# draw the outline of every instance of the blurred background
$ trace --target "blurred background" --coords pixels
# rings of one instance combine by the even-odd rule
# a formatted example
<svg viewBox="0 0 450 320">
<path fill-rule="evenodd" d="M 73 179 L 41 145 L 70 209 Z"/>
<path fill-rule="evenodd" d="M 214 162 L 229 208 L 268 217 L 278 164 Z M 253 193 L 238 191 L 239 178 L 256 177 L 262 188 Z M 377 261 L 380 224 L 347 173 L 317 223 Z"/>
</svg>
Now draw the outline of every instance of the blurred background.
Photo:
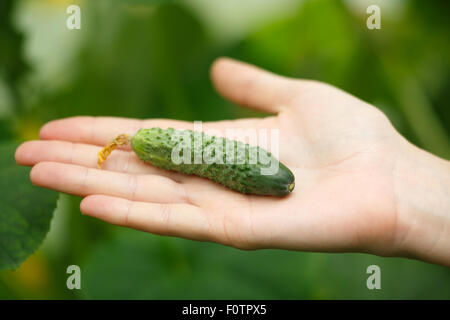
<svg viewBox="0 0 450 320">
<path fill-rule="evenodd" d="M 2 0 L 0 7 L 0 141 L 20 141 L 37 138 L 40 126 L 48 120 L 75 115 L 106 115 L 143 118 L 165 117 L 186 120 L 220 120 L 263 115 L 230 104 L 215 93 L 209 80 L 209 66 L 219 56 L 230 56 L 287 76 L 315 79 L 333 84 L 382 109 L 400 132 L 417 145 L 444 158 L 450 159 L 450 91 L 449 2 L 410 0 L 352 0 L 346 1 L 324 0 L 83 0 Z M 219 245 L 156 236 L 109 225 L 81 215 L 79 209 L 80 198 L 60 194 L 50 230 L 42 246 L 15 271 L 0 271 L 0 299 L 166 299 L 192 298 L 269 299 L 450 299 L 450 269 L 400 258 L 384 258 L 362 254 L 324 254 L 268 250 L 245 252 Z M 82 290 L 67 290 L 66 267 L 73 264 L 81 267 Z M 368 290 L 366 268 L 373 264 L 381 266 L 382 290 Z M 66 29 L 67 8 L 71 3 L 81 7 L 81 30 Z M 381 30 L 370 30 L 366 27 L 367 7 L 376 3 L 381 9 Z"/>
</svg>

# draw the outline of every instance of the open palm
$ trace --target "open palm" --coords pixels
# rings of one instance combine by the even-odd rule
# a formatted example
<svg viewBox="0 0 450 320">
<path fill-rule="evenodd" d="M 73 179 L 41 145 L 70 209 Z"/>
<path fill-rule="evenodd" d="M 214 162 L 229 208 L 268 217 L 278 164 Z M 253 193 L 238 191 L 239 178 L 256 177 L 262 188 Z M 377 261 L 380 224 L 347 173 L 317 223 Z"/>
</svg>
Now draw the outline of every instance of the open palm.
<svg viewBox="0 0 450 320">
<path fill-rule="evenodd" d="M 292 194 L 284 198 L 244 195 L 202 178 L 162 170 L 141 162 L 131 150 L 116 150 L 104 164 L 103 170 L 96 169 L 98 150 L 120 133 L 134 134 L 139 128 L 161 127 L 192 128 L 192 123 L 162 119 L 141 120 L 105 117 L 77 117 L 53 121 L 45 125 L 41 131 L 41 140 L 26 142 L 17 149 L 16 159 L 19 164 L 32 165 L 31 180 L 37 185 L 84 197 L 80 207 L 83 213 L 109 222 L 158 234 L 177 236 L 197 240 L 213 241 L 244 249 L 275 248 L 314 251 L 359 251 L 390 255 L 395 249 L 398 216 L 394 180 L 397 156 L 405 142 L 382 113 L 373 107 L 344 92 L 322 83 L 284 78 L 230 59 L 220 59 L 212 66 L 212 80 L 218 91 L 233 102 L 275 114 L 269 117 L 204 123 L 204 129 L 212 128 L 222 130 L 234 128 L 280 129 L 279 159 L 295 174 L 296 187 Z"/>
</svg>

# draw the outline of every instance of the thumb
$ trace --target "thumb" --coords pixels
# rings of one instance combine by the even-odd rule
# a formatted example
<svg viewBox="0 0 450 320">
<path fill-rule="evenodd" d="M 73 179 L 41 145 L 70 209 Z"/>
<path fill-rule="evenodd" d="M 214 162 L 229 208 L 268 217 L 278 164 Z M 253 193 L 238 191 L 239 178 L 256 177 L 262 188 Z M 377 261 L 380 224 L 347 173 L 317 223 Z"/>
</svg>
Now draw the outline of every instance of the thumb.
<svg viewBox="0 0 450 320">
<path fill-rule="evenodd" d="M 237 104 L 260 110 L 266 112 L 277 113 L 285 106 L 289 104 L 298 91 L 298 84 L 297 80 L 283 77 L 242 62 L 228 58 L 219 58 L 213 64 L 211 68 L 211 75 L 212 81 L 217 91 L 224 97 Z"/>
</svg>

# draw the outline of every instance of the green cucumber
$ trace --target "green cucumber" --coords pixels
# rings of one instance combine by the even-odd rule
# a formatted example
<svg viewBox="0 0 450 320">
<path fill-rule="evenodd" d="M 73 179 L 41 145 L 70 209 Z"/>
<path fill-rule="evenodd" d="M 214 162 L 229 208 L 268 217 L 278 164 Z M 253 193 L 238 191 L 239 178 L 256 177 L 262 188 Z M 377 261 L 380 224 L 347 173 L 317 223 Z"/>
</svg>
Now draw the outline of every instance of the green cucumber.
<svg viewBox="0 0 450 320">
<path fill-rule="evenodd" d="M 142 161 L 163 169 L 204 177 L 232 189 L 245 194 L 283 196 L 291 193 L 295 186 L 293 173 L 284 165 L 262 148 L 248 145 L 241 142 L 207 135 L 196 131 L 188 130 L 163 129 L 155 127 L 148 129 L 140 129 L 133 137 L 128 139 L 134 152 Z M 275 166 L 277 170 L 269 171 Z M 103 160 L 108 156 L 103 156 Z M 123 142 L 116 145 L 124 144 Z"/>
</svg>

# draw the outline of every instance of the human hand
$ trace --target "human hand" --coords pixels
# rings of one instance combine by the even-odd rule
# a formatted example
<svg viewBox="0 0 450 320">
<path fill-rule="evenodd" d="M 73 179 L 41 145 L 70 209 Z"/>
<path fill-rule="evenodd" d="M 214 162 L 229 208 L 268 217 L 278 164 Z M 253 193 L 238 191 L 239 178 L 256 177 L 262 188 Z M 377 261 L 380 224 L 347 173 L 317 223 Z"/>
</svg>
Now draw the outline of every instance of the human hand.
<svg viewBox="0 0 450 320">
<path fill-rule="evenodd" d="M 140 128 L 161 127 L 192 128 L 192 123 L 163 119 L 140 120 L 104 117 L 77 117 L 53 121 L 41 128 L 41 140 L 23 143 L 15 153 L 18 164 L 33 166 L 30 180 L 37 185 L 84 197 L 80 207 L 83 213 L 112 223 L 153 233 L 204 241 L 212 241 L 243 249 L 274 248 L 309 251 L 344 252 L 352 251 L 391 256 L 407 256 L 450 265 L 450 167 L 449 162 L 430 155 L 407 142 L 393 127 L 384 114 L 372 106 L 338 89 L 319 82 L 284 78 L 230 59 L 219 59 L 212 67 L 212 80 L 219 93 L 235 103 L 275 114 L 269 117 L 204 123 L 202 128 L 222 130 L 240 128 L 268 129 L 279 128 L 279 158 L 296 176 L 296 188 L 289 196 L 282 198 L 243 195 L 205 179 L 162 170 L 143 163 L 131 150 L 116 150 L 104 164 L 104 170 L 96 170 L 98 150 L 121 132 L 132 135 Z"/>
</svg>

